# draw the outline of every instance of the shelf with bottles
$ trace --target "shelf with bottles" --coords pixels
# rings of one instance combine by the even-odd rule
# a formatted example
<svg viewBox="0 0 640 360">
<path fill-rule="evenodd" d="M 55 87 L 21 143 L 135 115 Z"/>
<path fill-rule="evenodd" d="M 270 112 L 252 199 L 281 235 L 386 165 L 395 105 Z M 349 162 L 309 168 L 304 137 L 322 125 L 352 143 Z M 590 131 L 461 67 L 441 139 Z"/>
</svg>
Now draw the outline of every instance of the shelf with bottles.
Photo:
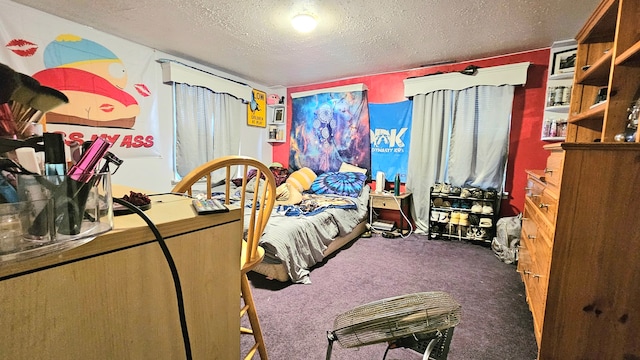
<svg viewBox="0 0 640 360">
<path fill-rule="evenodd" d="M 574 39 L 560 41 L 554 42 L 551 47 L 549 63 L 549 75 L 547 79 L 547 88 L 544 107 L 544 116 L 543 125 L 541 131 L 541 140 L 546 141 L 563 141 L 566 135 L 567 121 L 569 115 L 575 64 L 575 58 L 577 50 L 577 44 Z"/>
<path fill-rule="evenodd" d="M 276 104 L 272 105 L 268 105 L 267 113 L 268 141 L 270 143 L 284 143 L 286 140 L 286 133 L 287 129 L 286 122 L 286 106 L 283 104 Z"/>
<path fill-rule="evenodd" d="M 489 243 L 495 235 L 495 226 L 499 209 L 499 203 L 500 195 L 494 189 L 483 189 L 472 187 L 458 187 L 440 183 L 435 185 L 431 188 L 430 201 L 430 223 L 429 236 L 433 239 L 452 240 L 456 239 L 476 242 Z"/>
</svg>

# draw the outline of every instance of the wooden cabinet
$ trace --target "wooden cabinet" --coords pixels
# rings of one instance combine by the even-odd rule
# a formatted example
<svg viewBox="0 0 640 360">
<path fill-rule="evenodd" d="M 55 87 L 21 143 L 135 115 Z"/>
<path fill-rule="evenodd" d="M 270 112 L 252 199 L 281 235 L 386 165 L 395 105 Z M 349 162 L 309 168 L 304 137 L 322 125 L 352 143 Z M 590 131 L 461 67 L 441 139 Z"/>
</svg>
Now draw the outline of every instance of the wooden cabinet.
<svg viewBox="0 0 640 360">
<path fill-rule="evenodd" d="M 170 271 L 161 249 L 150 230 L 136 214 L 115 217 L 115 229 L 71 250 L 14 263 L 0 263 L 0 301 L 2 305 L 0 335 L 0 359 L 179 359 L 185 357 L 175 290 Z M 161 195 L 146 213 L 158 227 L 165 240 L 179 273 L 192 352 L 194 359 L 236 359 L 240 357 L 239 312 L 240 276 L 239 270 L 241 223 L 238 208 L 227 213 L 195 216 L 189 198 L 173 195 Z"/>
<path fill-rule="evenodd" d="M 613 142 L 615 135 L 624 131 L 628 116 L 627 109 L 640 95 L 639 89 L 640 69 L 640 2 L 636 0 L 603 0 L 577 35 L 578 48 L 574 81 L 571 98 L 570 113 L 566 141 L 571 142 Z M 603 102 L 597 102 L 597 98 L 600 91 L 607 94 Z M 636 142 L 640 141 L 637 137 Z"/>
<path fill-rule="evenodd" d="M 549 273 L 555 228 L 560 181 L 558 169 L 562 168 L 564 153 L 559 144 L 545 145 L 545 149 L 551 152 L 547 162 L 547 167 L 543 170 L 527 170 L 527 186 L 525 190 L 525 206 L 522 221 L 522 229 L 519 253 L 519 260 L 517 268 L 525 285 L 527 299 L 533 318 L 536 341 L 540 344 L 543 326 L 549 277 Z M 550 175 L 555 175 L 556 181 L 549 183 Z"/>
<path fill-rule="evenodd" d="M 528 179 L 523 219 L 518 268 L 525 286 L 528 303 L 533 316 L 534 330 L 539 347 L 539 359 L 609 359 L 640 358 L 640 342 L 636 341 L 640 330 L 640 287 L 640 262 L 637 253 L 640 248 L 640 232 L 635 218 L 640 210 L 640 193 L 637 189 L 640 179 L 640 143 L 564 143 L 544 146 L 550 153 L 546 170 L 527 171 Z"/>
<path fill-rule="evenodd" d="M 521 238 L 520 259 L 518 267 L 525 285 L 529 305 L 533 315 L 535 335 L 539 346 L 538 360 L 573 359 L 640 359 L 640 306 L 640 261 L 637 255 L 640 244 L 637 215 L 640 211 L 640 143 L 614 143 L 615 135 L 624 131 L 627 121 L 627 108 L 639 97 L 640 63 L 640 0 L 603 0 L 576 37 L 578 44 L 575 73 L 571 100 L 568 131 L 565 143 L 544 146 L 550 152 L 545 169 L 529 171 Z M 595 105 L 597 95 L 605 87 L 606 91 L 603 100 Z"/>
<path fill-rule="evenodd" d="M 640 358 L 640 320 L 640 261 L 638 254 L 640 243 L 637 215 L 640 211 L 640 143 L 566 143 L 561 146 L 565 150 L 561 185 L 557 205 L 557 217 L 551 238 L 552 250 L 544 310 L 544 318 L 541 328 L 539 359 L 631 359 Z"/>
</svg>

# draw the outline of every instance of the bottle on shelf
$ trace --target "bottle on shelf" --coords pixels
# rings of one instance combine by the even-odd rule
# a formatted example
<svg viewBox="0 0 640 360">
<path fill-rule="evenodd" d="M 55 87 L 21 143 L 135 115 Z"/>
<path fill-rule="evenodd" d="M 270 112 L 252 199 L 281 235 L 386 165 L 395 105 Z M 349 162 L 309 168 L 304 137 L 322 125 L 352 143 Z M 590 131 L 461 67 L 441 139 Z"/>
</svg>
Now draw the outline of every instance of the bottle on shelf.
<svg viewBox="0 0 640 360">
<path fill-rule="evenodd" d="M 400 175 L 397 173 L 395 177 L 394 184 L 394 196 L 399 196 L 400 194 Z"/>
</svg>

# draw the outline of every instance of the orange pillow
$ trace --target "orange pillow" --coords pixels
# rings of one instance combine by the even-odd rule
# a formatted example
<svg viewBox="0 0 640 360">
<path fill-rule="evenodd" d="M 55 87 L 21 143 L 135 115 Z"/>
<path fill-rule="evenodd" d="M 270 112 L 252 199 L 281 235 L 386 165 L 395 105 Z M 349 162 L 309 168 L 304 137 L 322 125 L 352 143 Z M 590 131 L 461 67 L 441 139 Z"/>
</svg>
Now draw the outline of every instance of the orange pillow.
<svg viewBox="0 0 640 360">
<path fill-rule="evenodd" d="M 307 190 L 311 187 L 311 185 L 317 176 L 313 170 L 307 167 L 303 167 L 289 175 L 286 181 L 289 184 L 294 187 L 300 192 Z"/>
</svg>

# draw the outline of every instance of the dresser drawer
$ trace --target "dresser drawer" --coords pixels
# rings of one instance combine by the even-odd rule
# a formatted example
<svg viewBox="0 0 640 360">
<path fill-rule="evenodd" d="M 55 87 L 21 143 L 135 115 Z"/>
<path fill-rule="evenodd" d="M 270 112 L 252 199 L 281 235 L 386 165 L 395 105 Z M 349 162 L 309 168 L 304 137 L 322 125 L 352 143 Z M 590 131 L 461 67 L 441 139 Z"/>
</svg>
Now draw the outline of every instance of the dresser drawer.
<svg viewBox="0 0 640 360">
<path fill-rule="evenodd" d="M 537 178 L 529 174 L 527 181 L 527 185 L 525 191 L 526 197 L 531 199 L 534 203 L 539 204 L 541 197 L 546 185 Z"/>
<path fill-rule="evenodd" d="M 400 206 L 399 201 L 396 201 L 395 197 L 389 196 L 376 196 L 371 199 L 373 208 L 378 208 L 394 210 L 400 210 Z"/>
<path fill-rule="evenodd" d="M 545 181 L 550 185 L 559 188 L 561 180 L 563 167 L 564 155 L 564 151 L 560 150 L 553 150 L 547 159 L 546 167 L 544 171 L 545 173 Z"/>
<path fill-rule="evenodd" d="M 540 199 L 540 201 L 537 205 L 540 211 L 551 224 L 555 224 L 556 220 L 558 201 L 556 197 L 556 194 L 548 189 L 545 189 Z"/>
</svg>

